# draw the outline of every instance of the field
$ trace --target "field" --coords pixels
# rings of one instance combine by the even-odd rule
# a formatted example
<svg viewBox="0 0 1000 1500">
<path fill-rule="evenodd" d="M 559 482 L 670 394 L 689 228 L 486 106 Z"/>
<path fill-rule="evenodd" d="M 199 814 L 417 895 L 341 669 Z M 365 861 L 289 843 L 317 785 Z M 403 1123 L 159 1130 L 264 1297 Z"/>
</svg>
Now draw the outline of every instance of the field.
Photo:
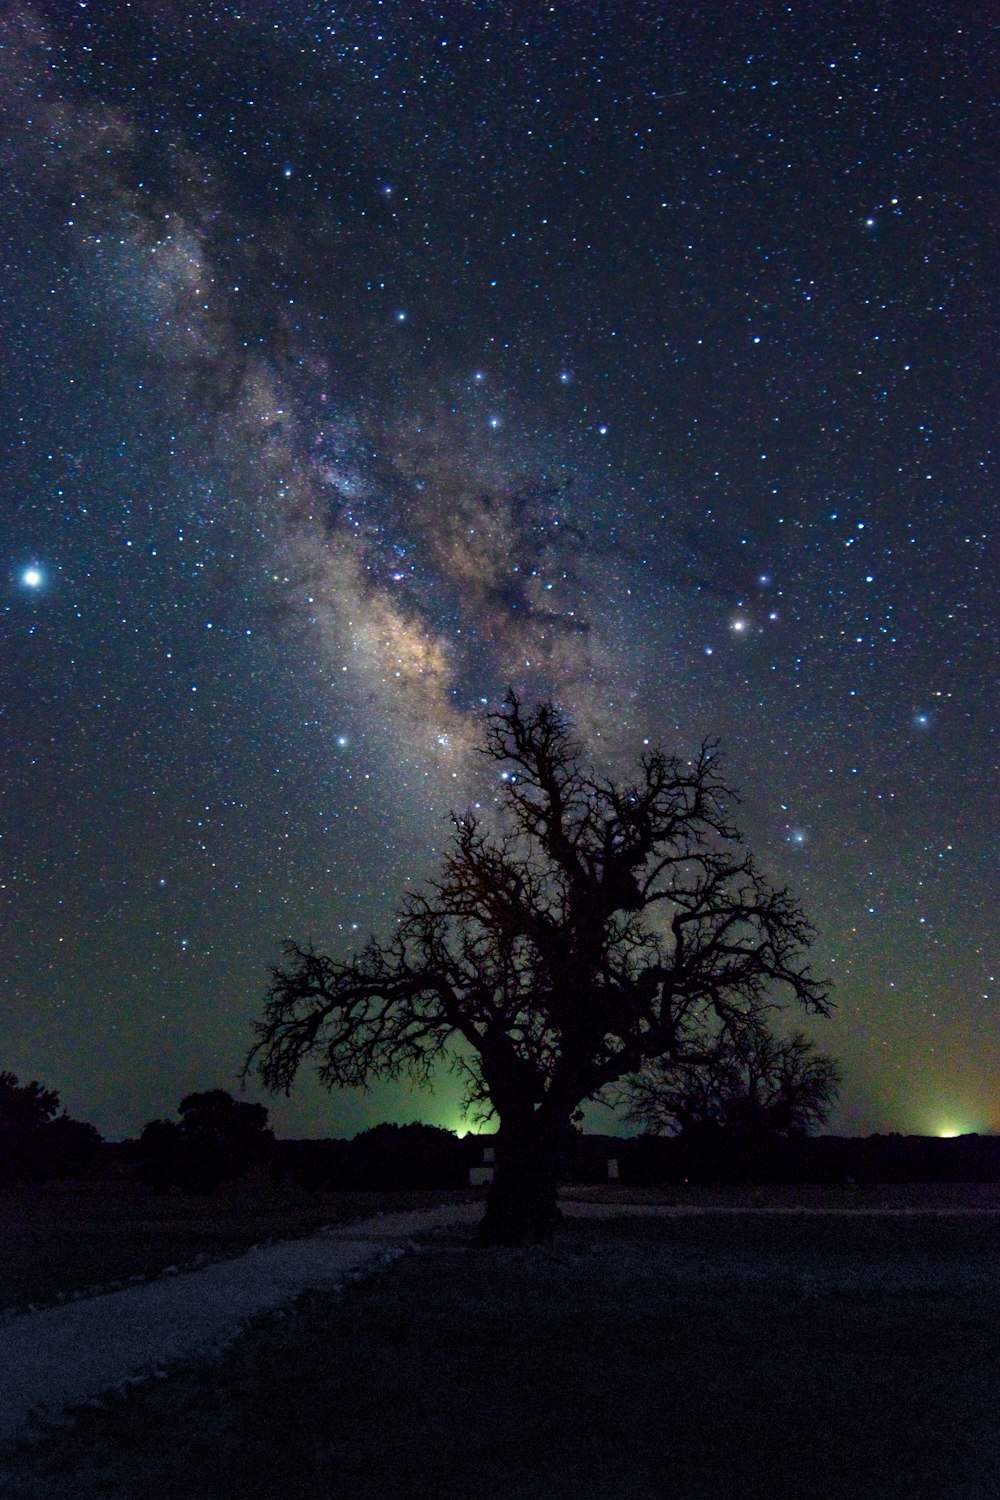
<svg viewBox="0 0 1000 1500">
<path fill-rule="evenodd" d="M 902 1496 L 909 1500 L 975 1500 L 1000 1493 L 1000 1416 L 996 1399 L 996 1352 L 1000 1345 L 1000 1217 L 967 1210 L 994 1205 L 992 1190 L 878 1190 L 879 1200 L 844 1204 L 806 1190 L 809 1205 L 842 1211 L 799 1214 L 786 1194 L 729 1203 L 745 1212 L 568 1221 L 557 1242 L 545 1250 L 472 1252 L 461 1238 L 429 1246 L 336 1295 L 309 1295 L 284 1317 L 261 1322 L 219 1361 L 185 1369 L 80 1413 L 75 1426 L 5 1457 L 0 1494 L 12 1497 L 150 1497 L 346 1500 L 377 1495 L 393 1500 L 494 1500 L 544 1496 L 546 1500 L 719 1500 L 849 1500 Z M 692 1207 L 722 1207 L 703 1193 L 688 1195 Z M 905 1214 L 861 1212 L 876 1206 L 911 1209 Z"/>
<path fill-rule="evenodd" d="M 76 1293 L 86 1293 L 156 1276 L 167 1268 L 188 1269 L 205 1262 L 241 1254 L 256 1243 L 312 1233 L 322 1226 L 367 1217 L 390 1205 L 401 1210 L 426 1207 L 450 1200 L 464 1201 L 473 1194 L 440 1192 L 322 1194 L 275 1186 L 264 1178 L 222 1187 L 212 1196 L 157 1195 L 125 1186 L 52 1184 L 13 1195 L 0 1195 L 0 1312 L 52 1304 Z"/>
</svg>

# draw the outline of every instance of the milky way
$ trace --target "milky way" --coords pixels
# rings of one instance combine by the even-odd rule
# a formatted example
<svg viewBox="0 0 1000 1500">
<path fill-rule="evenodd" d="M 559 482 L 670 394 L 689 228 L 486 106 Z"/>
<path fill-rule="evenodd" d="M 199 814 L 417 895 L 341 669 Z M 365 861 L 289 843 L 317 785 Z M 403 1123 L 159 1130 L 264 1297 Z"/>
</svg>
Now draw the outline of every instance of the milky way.
<svg viewBox="0 0 1000 1500">
<path fill-rule="evenodd" d="M 201 6 L 12 7 L 3 25 L 5 424 L 3 660 L 3 1065 L 58 1086 L 71 1110 L 114 1134 L 133 1129 L 195 1087 L 231 1086 L 277 945 L 289 935 L 342 947 L 385 925 L 404 886 L 432 874 L 451 808 L 494 795 L 475 750 L 483 715 L 510 683 L 529 698 L 555 694 L 603 767 L 620 769 L 651 739 L 683 752 L 717 734 L 744 795 L 744 827 L 766 866 L 800 896 L 819 928 L 815 966 L 835 977 L 838 1012 L 814 1034 L 845 1061 L 844 1129 L 997 1128 L 996 899 L 995 168 L 986 124 L 992 36 L 972 17 L 764 8 L 753 24 L 638 4 L 614 27 L 589 5 L 548 12 L 480 3 L 409 13 L 397 4 Z M 334 1133 L 389 1116 L 456 1123 L 456 1090 L 447 1079 L 438 1095 L 326 1099 L 308 1086 L 276 1115 L 285 1131 Z"/>
</svg>

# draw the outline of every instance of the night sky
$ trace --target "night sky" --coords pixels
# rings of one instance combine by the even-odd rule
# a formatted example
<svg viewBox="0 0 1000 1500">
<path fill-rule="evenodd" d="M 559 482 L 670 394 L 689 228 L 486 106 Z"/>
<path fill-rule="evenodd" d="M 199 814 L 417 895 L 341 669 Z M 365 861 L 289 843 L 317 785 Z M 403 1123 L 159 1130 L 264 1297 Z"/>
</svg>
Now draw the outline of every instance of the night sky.
<svg viewBox="0 0 1000 1500">
<path fill-rule="evenodd" d="M 508 682 L 530 699 L 554 694 L 602 767 L 621 770 L 650 739 L 682 754 L 719 735 L 749 841 L 772 878 L 789 883 L 819 928 L 813 963 L 836 980 L 836 1015 L 807 1029 L 844 1063 L 844 1095 L 831 1129 L 1000 1130 L 997 964 L 997 154 L 992 89 L 1000 75 L 991 5 L 352 2 L 63 0 L 8 8 L 0 25 L 3 458 L 0 545 L 0 1066 L 58 1088 L 69 1111 L 112 1136 L 133 1132 L 195 1088 L 232 1087 L 282 938 L 311 939 L 339 954 L 385 924 L 406 884 L 433 874 L 453 809 L 496 793 L 472 747 Z M 271 1110 L 280 1134 L 348 1134 L 384 1118 L 458 1126 L 459 1083 L 446 1073 L 435 1096 L 391 1086 L 331 1100 L 309 1081 Z"/>
</svg>

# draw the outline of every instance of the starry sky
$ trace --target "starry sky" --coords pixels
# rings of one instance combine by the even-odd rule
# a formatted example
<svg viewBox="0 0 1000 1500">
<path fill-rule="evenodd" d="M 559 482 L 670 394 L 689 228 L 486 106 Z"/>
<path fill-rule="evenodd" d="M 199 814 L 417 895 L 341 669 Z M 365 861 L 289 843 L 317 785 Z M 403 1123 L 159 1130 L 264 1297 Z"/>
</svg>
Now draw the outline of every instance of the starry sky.
<svg viewBox="0 0 1000 1500">
<path fill-rule="evenodd" d="M 2 488 L 0 495 L 0 1065 L 58 1088 L 69 1111 L 120 1137 L 199 1087 L 233 1087 L 280 941 L 289 935 L 342 952 L 384 926 L 405 886 L 433 874 L 453 809 L 496 794 L 473 747 L 508 682 L 529 698 L 555 695 L 605 769 L 623 769 L 649 739 L 682 754 L 719 735 L 749 841 L 773 879 L 790 884 L 819 928 L 814 965 L 836 980 L 836 1015 L 809 1030 L 845 1067 L 835 1130 L 1000 1130 L 997 964 L 997 174 L 995 13 L 988 4 L 710 4 L 222 0 L 11 4 L 0 21 Z M 305 1078 L 290 1101 L 268 1102 L 281 1135 L 349 1134 L 383 1118 L 458 1125 L 459 1084 L 446 1074 L 434 1096 L 391 1085 L 331 1099 Z"/>
</svg>

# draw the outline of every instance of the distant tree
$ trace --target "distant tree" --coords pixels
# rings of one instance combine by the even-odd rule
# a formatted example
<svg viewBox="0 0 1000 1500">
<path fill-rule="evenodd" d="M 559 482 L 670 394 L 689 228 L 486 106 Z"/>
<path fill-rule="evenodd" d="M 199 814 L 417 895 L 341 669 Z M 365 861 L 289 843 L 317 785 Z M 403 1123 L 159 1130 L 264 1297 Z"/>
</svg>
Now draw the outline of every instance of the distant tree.
<svg viewBox="0 0 1000 1500">
<path fill-rule="evenodd" d="M 346 1145 L 345 1162 L 351 1187 L 381 1190 L 451 1188 L 467 1186 L 466 1154 L 454 1132 L 418 1122 L 404 1125 L 384 1123 L 358 1134 Z"/>
<path fill-rule="evenodd" d="M 276 1141 L 268 1163 L 271 1179 L 276 1183 L 288 1183 L 298 1188 L 314 1192 L 321 1189 L 327 1191 L 341 1189 L 348 1185 L 345 1163 L 351 1144 L 343 1139 L 328 1139 L 284 1140 Z"/>
<path fill-rule="evenodd" d="M 149 1121 L 143 1128 L 133 1153 L 134 1171 L 138 1181 L 160 1193 L 165 1193 L 184 1178 L 186 1161 L 184 1141 L 179 1123 L 160 1118 Z"/>
<path fill-rule="evenodd" d="M 730 819 L 735 794 L 718 773 L 714 746 L 707 744 L 688 762 L 653 749 L 642 756 L 633 781 L 611 780 L 584 766 L 568 720 L 548 701 L 527 712 L 511 691 L 500 711 L 487 715 L 482 752 L 496 773 L 497 813 L 457 815 L 439 878 L 404 899 L 389 937 L 337 960 L 296 942 L 285 943 L 286 966 L 274 969 L 263 1015 L 245 1065 L 271 1089 L 289 1091 L 303 1060 L 313 1058 L 327 1087 L 360 1086 L 405 1071 L 425 1081 L 444 1060 L 466 1073 L 469 1106 L 498 1117 L 496 1173 L 479 1233 L 482 1243 L 518 1243 L 548 1237 L 557 1218 L 557 1162 L 567 1128 L 579 1106 L 659 1056 L 675 1066 L 711 1057 L 720 1024 L 733 1033 L 755 1029 L 784 994 L 813 1012 L 827 1012 L 827 985 L 813 976 L 804 956 L 812 931 L 797 901 L 764 879 Z"/>
<path fill-rule="evenodd" d="M 269 1129 L 267 1107 L 235 1100 L 227 1091 L 217 1089 L 185 1096 L 177 1108 L 182 1120 L 152 1120 L 144 1127 L 138 1143 L 136 1172 L 140 1180 L 162 1192 L 175 1185 L 190 1193 L 212 1192 L 222 1181 L 238 1178 L 257 1162 L 266 1160 L 273 1145 L 273 1132 Z"/>
<path fill-rule="evenodd" d="M 835 1060 L 817 1049 L 801 1031 L 786 1038 L 776 1038 L 766 1026 L 720 1029 L 715 1046 L 705 1058 L 692 1062 L 655 1058 L 621 1085 L 618 1093 L 627 1119 L 656 1134 L 715 1132 L 733 1141 L 744 1142 L 794 1134 L 805 1134 L 824 1123 L 837 1096 L 842 1075 Z"/>
<path fill-rule="evenodd" d="M 269 1111 L 264 1105 L 236 1100 L 227 1091 L 216 1089 L 187 1095 L 178 1106 L 184 1131 L 189 1137 L 221 1152 L 229 1165 L 241 1169 L 264 1156 L 273 1138 L 268 1122 Z"/>
<path fill-rule="evenodd" d="M 304 1189 L 388 1191 L 404 1189 L 454 1189 L 468 1186 L 468 1167 L 479 1158 L 471 1141 L 463 1141 L 452 1131 L 418 1122 L 407 1124 L 382 1123 L 355 1135 L 352 1139 L 276 1141 L 269 1168 L 275 1182 L 288 1181 Z"/>
<path fill-rule="evenodd" d="M 102 1147 L 102 1138 L 93 1126 L 71 1119 L 64 1111 L 60 1114 L 60 1097 L 57 1091 L 46 1088 L 36 1081 L 21 1084 L 13 1072 L 1 1072 L 0 1077 L 0 1187 L 17 1183 L 63 1178 L 90 1167 Z"/>
<path fill-rule="evenodd" d="M 59 1096 L 56 1091 L 46 1089 L 36 1081 L 22 1085 L 12 1072 L 1 1072 L 0 1077 L 0 1185 L 6 1186 L 35 1177 L 34 1166 L 40 1132 L 59 1111 Z"/>
<path fill-rule="evenodd" d="M 74 1119 L 64 1111 L 48 1122 L 40 1132 L 36 1142 L 35 1168 L 39 1181 L 86 1177 L 101 1161 L 106 1149 L 102 1136 L 92 1124 Z"/>
</svg>

